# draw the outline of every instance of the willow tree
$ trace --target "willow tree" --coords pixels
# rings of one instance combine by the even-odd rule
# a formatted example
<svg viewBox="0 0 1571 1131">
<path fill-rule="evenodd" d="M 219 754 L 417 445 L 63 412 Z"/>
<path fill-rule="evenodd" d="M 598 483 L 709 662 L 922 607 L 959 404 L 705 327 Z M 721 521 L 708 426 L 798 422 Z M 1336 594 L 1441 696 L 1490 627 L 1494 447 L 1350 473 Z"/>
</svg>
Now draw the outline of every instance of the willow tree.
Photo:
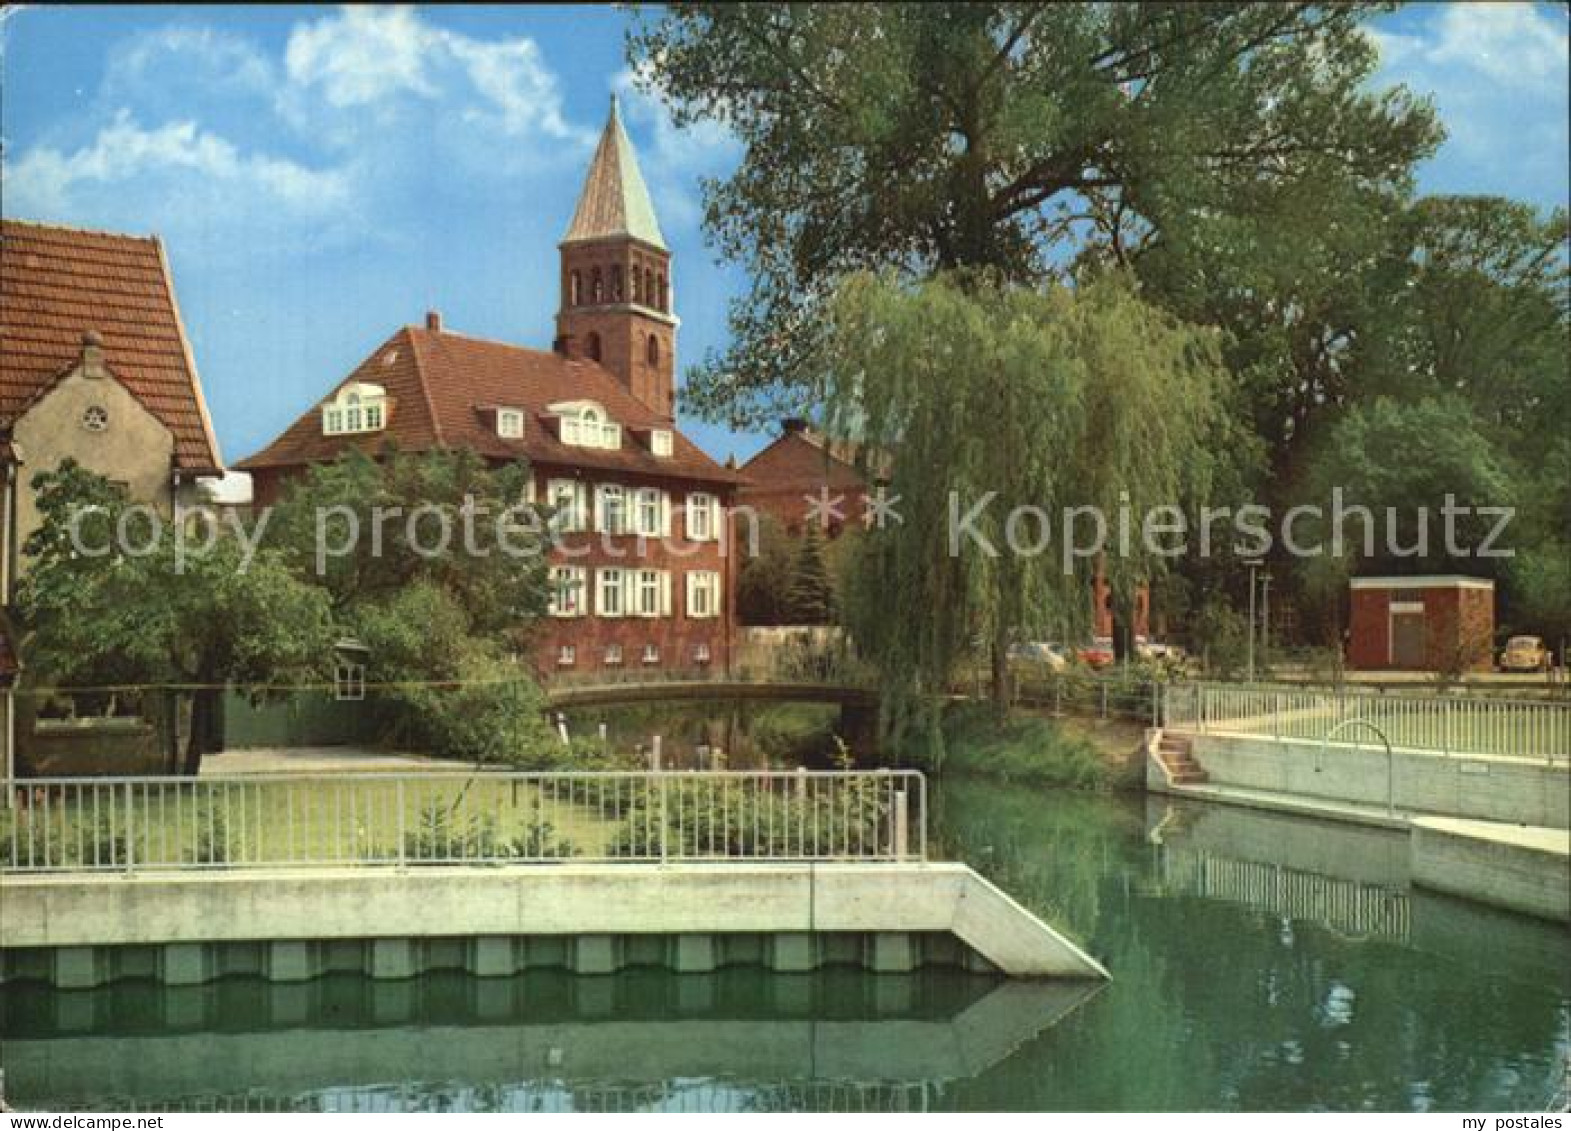
<svg viewBox="0 0 1571 1131">
<path fill-rule="evenodd" d="M 1126 593 L 1161 569 L 1165 559 L 1143 538 L 1142 518 L 1157 507 L 1178 505 L 1206 488 L 1211 455 L 1228 424 L 1221 405 L 1222 374 L 1215 333 L 1180 323 L 1140 299 L 1126 279 L 1111 276 L 1076 289 L 1013 287 L 944 275 L 917 285 L 863 274 L 849 279 L 827 304 L 824 336 L 816 356 L 832 432 L 858 441 L 866 464 L 878 467 L 892 511 L 864 539 L 844 615 L 860 646 L 882 675 L 887 725 L 898 731 L 917 721 L 978 639 L 990 650 L 996 706 L 1008 707 L 1007 650 L 1016 632 L 1084 632 L 1090 616 L 1091 579 L 1101 558 L 1116 590 Z M 1105 524 L 1107 545 L 1097 546 L 1097 521 Z"/>
</svg>

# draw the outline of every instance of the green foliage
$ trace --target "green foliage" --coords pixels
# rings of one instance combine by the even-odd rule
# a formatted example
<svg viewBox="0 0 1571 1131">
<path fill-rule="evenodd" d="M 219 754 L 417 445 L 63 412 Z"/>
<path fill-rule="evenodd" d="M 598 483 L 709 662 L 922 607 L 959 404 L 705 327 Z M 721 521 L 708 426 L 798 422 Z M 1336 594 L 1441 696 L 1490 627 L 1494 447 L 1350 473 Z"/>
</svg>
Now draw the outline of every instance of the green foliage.
<svg viewBox="0 0 1571 1131">
<path fill-rule="evenodd" d="M 1051 720 L 1030 716 L 1014 716 L 1000 723 L 992 711 L 976 703 L 952 707 L 943 718 L 945 758 L 943 772 L 990 777 L 1003 781 L 1042 786 L 1094 790 L 1110 788 L 1113 777 L 1094 744 L 1084 737 L 1069 734 Z M 920 760 L 921 745 L 913 747 Z"/>
<path fill-rule="evenodd" d="M 757 517 L 756 552 L 751 552 L 740 568 L 737 585 L 737 607 L 740 622 L 750 625 L 778 625 L 790 623 L 789 596 L 796 565 L 796 544 L 776 516 L 765 513 Z"/>
<path fill-rule="evenodd" d="M 406 453 L 389 444 L 376 459 L 352 449 L 334 462 L 314 465 L 291 486 L 269 522 L 267 536 L 299 575 L 312 577 L 331 594 L 334 611 L 349 621 L 357 605 L 382 602 L 410 586 L 422 583 L 449 593 L 476 633 L 503 642 L 546 610 L 543 526 L 534 507 L 523 507 L 529 469 L 521 462 L 494 468 L 469 449 Z M 434 511 L 446 513 L 452 534 L 448 553 L 434 554 L 420 548 L 436 545 L 441 524 Z M 318 555 L 319 529 L 326 533 L 322 543 L 331 548 L 350 545 L 350 532 L 359 532 L 349 553 Z M 505 514 L 514 517 L 506 551 L 498 538 L 497 519 Z M 387 516 L 378 522 L 377 507 Z"/>
<path fill-rule="evenodd" d="M 1198 321 L 1209 296 L 1264 315 L 1278 329 L 1292 329 L 1279 310 L 1334 296 L 1348 265 L 1368 255 L 1368 229 L 1406 188 L 1410 171 L 1441 139 L 1432 109 L 1406 92 L 1372 84 L 1379 54 L 1362 26 L 1379 5 L 984 4 L 760 5 L 689 4 L 654 9 L 631 42 L 634 66 L 666 98 L 679 125 L 716 117 L 740 140 L 744 154 L 734 175 L 706 187 L 706 226 L 725 255 L 747 265 L 754 289 L 732 305 L 732 347 L 689 377 L 688 393 L 709 414 L 756 422 L 814 399 L 803 357 L 814 349 L 823 297 L 852 271 L 892 268 L 920 276 L 952 268 L 990 268 L 1014 282 L 1035 283 L 1068 262 L 1132 265 L 1185 316 Z M 1263 360 L 1258 372 L 1279 389 L 1290 385 Z"/>
<path fill-rule="evenodd" d="M 433 799 L 422 805 L 413 828 L 405 830 L 403 849 L 405 859 L 414 863 L 439 863 L 457 859 L 478 860 L 495 860 L 504 855 L 504 844 L 498 836 L 494 817 L 484 813 L 470 814 L 460 818 L 454 814 L 457 806 Z"/>
<path fill-rule="evenodd" d="M 17 601 L 31 681 L 42 684 L 113 685 L 195 685 L 207 689 L 230 683 L 312 682 L 324 678 L 336 637 L 325 593 L 293 573 L 278 551 L 263 546 L 251 558 L 229 529 L 210 530 L 196 522 L 186 546 L 212 542 L 204 552 L 184 552 L 168 530 L 149 553 L 132 555 L 111 536 L 130 506 L 123 491 L 70 460 L 33 478 L 42 523 L 23 546 L 30 566 L 18 585 Z M 188 765 L 208 732 L 214 691 L 197 692 Z M 81 544 L 94 553 L 76 553 L 71 541 L 72 520 L 80 520 Z"/>
<path fill-rule="evenodd" d="M 469 450 L 410 454 L 388 447 L 377 461 L 353 451 L 334 463 L 316 466 L 286 495 L 269 528 L 269 536 L 296 569 L 310 574 L 329 595 L 341 628 L 369 648 L 368 672 L 388 739 L 449 758 L 535 769 L 559 765 L 566 754 L 543 719 L 543 700 L 530 672 L 510 657 L 528 648 L 527 627 L 544 612 L 546 597 L 543 545 L 533 508 L 516 509 L 525 492 L 527 469 L 522 463 L 493 469 Z M 401 508 L 402 515 L 442 509 L 452 522 L 453 541 L 447 554 L 421 553 L 436 540 L 436 518 L 415 527 L 416 542 L 404 517 L 378 523 L 374 508 Z M 319 527 L 327 530 L 327 546 L 348 546 L 351 529 L 360 532 L 351 553 L 317 559 Z M 517 521 L 506 553 L 498 541 L 496 519 L 511 512 Z"/>
<path fill-rule="evenodd" d="M 1190 645 L 1208 677 L 1224 679 L 1234 678 L 1246 670 L 1249 628 L 1246 616 L 1238 611 L 1230 601 L 1213 595 L 1205 601 L 1191 618 L 1189 630 Z"/>
<path fill-rule="evenodd" d="M 888 492 L 901 498 L 902 522 L 864 534 L 844 616 L 861 652 L 879 671 L 893 728 L 903 728 L 920 697 L 948 689 L 955 668 L 977 638 L 985 642 L 997 668 L 1016 632 L 1073 639 L 1088 632 L 1094 554 L 1066 555 L 1062 517 L 1087 506 L 1113 517 L 1126 505 L 1136 515 L 1204 494 L 1211 470 L 1208 452 L 1219 426 L 1221 377 L 1213 335 L 1176 322 L 1141 301 L 1121 278 L 1039 292 L 945 277 L 915 287 L 858 275 L 841 288 L 828 308 L 830 335 L 817 354 L 834 429 L 856 437 L 871 451 L 893 453 Z M 1106 559 L 1113 589 L 1126 594 L 1165 566 L 1137 537 Z M 995 680 L 1000 706 L 1007 699 L 1007 679 Z M 1094 537 L 1088 525 L 1075 533 L 1086 544 Z"/>
<path fill-rule="evenodd" d="M 228 839 L 227 826 L 222 805 L 211 802 L 195 815 L 197 833 L 193 859 L 198 864 L 221 864 L 228 861 Z"/>
<path fill-rule="evenodd" d="M 815 625 L 828 623 L 832 609 L 833 594 L 824 554 L 824 540 L 814 525 L 810 524 L 798 542 L 792 577 L 786 599 L 789 622 L 794 624 Z"/>
<path fill-rule="evenodd" d="M 808 781 L 748 779 L 718 787 L 712 780 L 685 781 L 670 780 L 663 786 L 650 786 L 635 798 L 607 851 L 612 857 L 652 859 L 671 857 L 853 856 L 872 853 L 890 844 L 887 794 L 872 777 L 837 782 L 834 791 L 817 789 Z"/>
</svg>

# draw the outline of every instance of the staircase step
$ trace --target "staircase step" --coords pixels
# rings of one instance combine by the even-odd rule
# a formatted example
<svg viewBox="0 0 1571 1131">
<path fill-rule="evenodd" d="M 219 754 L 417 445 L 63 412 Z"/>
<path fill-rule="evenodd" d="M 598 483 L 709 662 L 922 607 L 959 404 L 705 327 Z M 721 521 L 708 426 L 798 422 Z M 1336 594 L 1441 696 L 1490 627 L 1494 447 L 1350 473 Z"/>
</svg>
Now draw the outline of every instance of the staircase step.
<svg viewBox="0 0 1571 1131">
<path fill-rule="evenodd" d="M 1170 777 L 1174 784 L 1196 784 L 1205 782 L 1209 780 L 1209 774 L 1202 770 L 1195 770 L 1191 771 L 1173 772 Z"/>
</svg>

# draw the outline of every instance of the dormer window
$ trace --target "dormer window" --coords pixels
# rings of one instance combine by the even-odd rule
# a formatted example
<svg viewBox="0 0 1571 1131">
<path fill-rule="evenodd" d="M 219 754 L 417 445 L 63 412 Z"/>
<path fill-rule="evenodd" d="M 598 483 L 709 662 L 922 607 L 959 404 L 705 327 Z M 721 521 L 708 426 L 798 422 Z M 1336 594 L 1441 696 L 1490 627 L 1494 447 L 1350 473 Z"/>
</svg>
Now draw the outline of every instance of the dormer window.
<svg viewBox="0 0 1571 1131">
<path fill-rule="evenodd" d="M 670 430 L 662 429 L 656 429 L 651 432 L 650 444 L 652 453 L 658 457 L 670 457 L 673 452 L 673 435 Z"/>
<path fill-rule="evenodd" d="M 499 437 L 507 439 L 518 439 L 524 436 L 524 415 L 522 411 L 517 409 L 503 408 L 497 411 L 497 433 Z"/>
<path fill-rule="evenodd" d="M 559 436 L 563 445 L 616 450 L 621 447 L 621 426 L 611 421 L 602 407 L 593 402 L 567 402 L 549 406 L 549 410 L 557 415 L 559 420 Z"/>
<path fill-rule="evenodd" d="M 322 407 L 322 426 L 324 435 L 353 434 L 382 431 L 385 427 L 387 416 L 387 396 L 383 386 L 360 382 L 356 382 L 344 387 L 334 399 Z"/>
</svg>

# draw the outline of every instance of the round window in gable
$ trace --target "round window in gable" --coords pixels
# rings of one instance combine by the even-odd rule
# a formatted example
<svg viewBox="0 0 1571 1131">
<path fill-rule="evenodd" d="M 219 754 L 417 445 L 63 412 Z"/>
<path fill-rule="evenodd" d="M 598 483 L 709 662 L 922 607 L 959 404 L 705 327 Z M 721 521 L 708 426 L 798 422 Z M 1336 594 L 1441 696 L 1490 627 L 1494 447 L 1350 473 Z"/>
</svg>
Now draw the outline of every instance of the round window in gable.
<svg viewBox="0 0 1571 1131">
<path fill-rule="evenodd" d="M 109 416 L 107 410 L 100 406 L 94 405 L 89 407 L 84 411 L 82 419 L 82 427 L 91 432 L 102 432 L 106 430 L 109 424 Z"/>
</svg>

